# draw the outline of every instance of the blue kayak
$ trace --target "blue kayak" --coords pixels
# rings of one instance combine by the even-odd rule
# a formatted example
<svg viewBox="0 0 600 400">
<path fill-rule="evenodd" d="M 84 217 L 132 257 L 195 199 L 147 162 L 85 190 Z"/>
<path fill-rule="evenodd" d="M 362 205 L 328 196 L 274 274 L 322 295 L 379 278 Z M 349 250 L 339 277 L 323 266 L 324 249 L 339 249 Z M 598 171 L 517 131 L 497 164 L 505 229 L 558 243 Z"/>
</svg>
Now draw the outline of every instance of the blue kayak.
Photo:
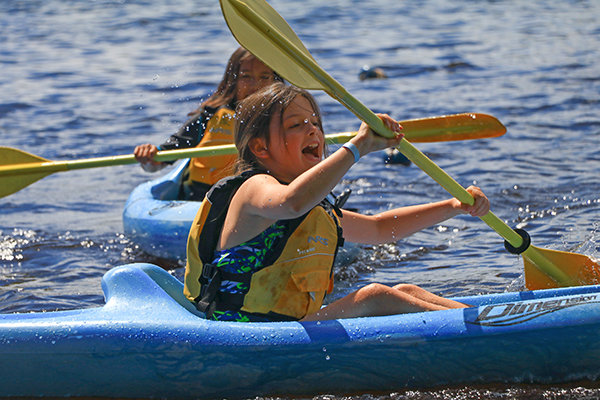
<svg viewBox="0 0 600 400">
<path fill-rule="evenodd" d="M 0 397 L 92 397 L 197 399 L 248 398 L 258 396 L 310 396 L 326 393 L 339 394 L 413 389 L 439 386 L 504 382 L 553 383 L 596 379 L 600 373 L 600 285 L 455 298 L 474 306 L 467 309 L 315 322 L 243 323 L 207 321 L 182 295 L 182 283 L 161 268 L 150 264 L 132 264 L 113 268 L 101 280 L 107 303 L 101 307 L 69 311 L 0 315 Z"/>
<path fill-rule="evenodd" d="M 165 175 L 136 187 L 130 195 L 124 207 L 123 218 L 124 232 L 129 239 L 146 253 L 153 256 L 170 260 L 186 260 L 186 247 L 189 230 L 200 206 L 200 202 L 192 201 L 178 200 L 184 177 L 187 172 L 189 159 L 176 165 L 174 169 Z M 346 242 L 343 248 L 340 248 L 336 260 L 336 265 L 347 265 L 356 258 L 360 250 L 360 246 L 355 243 Z"/>
<path fill-rule="evenodd" d="M 199 208 L 201 202 L 178 200 L 183 178 L 190 160 L 186 160 L 176 165 L 173 170 L 157 179 L 141 184 L 132 191 L 124 207 L 123 218 L 124 231 L 126 235 L 130 239 L 145 252 L 156 257 L 173 260 L 186 260 L 186 246 L 189 230 Z"/>
</svg>

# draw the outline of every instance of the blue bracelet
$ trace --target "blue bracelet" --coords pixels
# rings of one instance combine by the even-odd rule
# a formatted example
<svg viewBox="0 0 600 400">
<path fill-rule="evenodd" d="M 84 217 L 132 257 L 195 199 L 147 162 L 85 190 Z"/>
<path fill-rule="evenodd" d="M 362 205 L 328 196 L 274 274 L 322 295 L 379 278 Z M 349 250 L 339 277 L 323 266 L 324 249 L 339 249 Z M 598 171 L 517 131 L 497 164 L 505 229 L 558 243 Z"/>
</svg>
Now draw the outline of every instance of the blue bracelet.
<svg viewBox="0 0 600 400">
<path fill-rule="evenodd" d="M 352 153 L 354 157 L 354 161 L 355 163 L 359 161 L 360 157 L 360 156 L 359 152 L 357 148 L 353 143 L 347 142 L 341 146 L 348 149 L 352 152 Z"/>
</svg>

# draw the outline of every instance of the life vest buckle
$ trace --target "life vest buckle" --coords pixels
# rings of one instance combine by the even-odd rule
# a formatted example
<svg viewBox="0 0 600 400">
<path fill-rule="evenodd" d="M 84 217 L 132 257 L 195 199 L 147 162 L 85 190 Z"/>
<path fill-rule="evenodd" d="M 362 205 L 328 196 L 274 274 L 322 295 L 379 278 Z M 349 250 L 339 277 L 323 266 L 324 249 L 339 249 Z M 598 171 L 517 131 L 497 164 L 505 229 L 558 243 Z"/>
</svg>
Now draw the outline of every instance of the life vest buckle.
<svg viewBox="0 0 600 400">
<path fill-rule="evenodd" d="M 213 279 L 217 272 L 218 267 L 212 264 L 204 264 L 202 270 L 202 278 L 203 278 L 208 282 L 209 282 Z"/>
</svg>

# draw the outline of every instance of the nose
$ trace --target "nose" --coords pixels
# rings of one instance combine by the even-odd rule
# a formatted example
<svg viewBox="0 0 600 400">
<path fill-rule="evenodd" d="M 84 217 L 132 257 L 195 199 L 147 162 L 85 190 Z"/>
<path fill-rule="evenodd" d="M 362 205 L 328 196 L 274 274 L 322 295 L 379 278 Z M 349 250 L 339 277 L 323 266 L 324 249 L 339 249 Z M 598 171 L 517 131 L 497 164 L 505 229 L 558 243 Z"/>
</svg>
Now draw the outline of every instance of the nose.
<svg viewBox="0 0 600 400">
<path fill-rule="evenodd" d="M 308 128 L 309 132 L 308 133 L 309 136 L 315 135 L 320 128 L 319 128 L 318 124 L 311 122 L 311 121 L 307 119 L 304 121 Z"/>
</svg>

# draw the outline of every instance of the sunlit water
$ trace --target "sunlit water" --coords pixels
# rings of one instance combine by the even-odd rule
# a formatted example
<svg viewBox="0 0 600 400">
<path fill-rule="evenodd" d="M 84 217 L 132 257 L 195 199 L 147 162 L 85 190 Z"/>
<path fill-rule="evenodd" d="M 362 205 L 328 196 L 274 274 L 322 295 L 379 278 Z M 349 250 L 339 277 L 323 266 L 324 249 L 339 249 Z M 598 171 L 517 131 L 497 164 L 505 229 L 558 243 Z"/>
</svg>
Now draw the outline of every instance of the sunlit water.
<svg viewBox="0 0 600 400">
<path fill-rule="evenodd" d="M 592 1 L 498 1 L 438 0 L 418 2 L 382 0 L 376 2 L 307 0 L 301 3 L 278 0 L 270 3 L 284 16 L 323 68 L 375 112 L 385 112 L 400 120 L 465 112 L 481 112 L 494 115 L 509 128 L 506 136 L 487 140 L 417 145 L 422 151 L 464 186 L 475 184 L 483 188 L 493 204 L 493 211 L 510 225 L 527 228 L 537 246 L 598 256 L 600 235 L 600 112 L 600 3 Z M 161 143 L 218 84 L 228 56 L 237 47 L 215 1 L 7 0 L 0 2 L 0 146 L 15 147 L 51 160 L 70 160 L 131 153 L 135 145 L 146 142 Z M 135 261 L 154 261 L 182 279 L 183 262 L 151 259 L 124 236 L 121 215 L 124 203 L 133 188 L 151 177 L 135 165 L 56 173 L 0 201 L 0 311 L 7 313 L 92 307 L 104 304 L 99 280 L 111 267 Z M 522 260 L 504 251 L 502 239 L 478 219 L 459 217 L 391 245 L 365 248 L 357 261 L 341 270 L 333 299 L 369 282 L 396 283 L 409 281 L 446 296 L 519 290 L 522 286 Z M 384 165 L 381 154 L 371 154 L 354 166 L 340 186 L 354 190 L 348 205 L 368 214 L 394 207 L 443 199 L 449 195 L 415 166 Z M 424 391 L 355 396 L 350 399 L 588 399 L 600 397 L 594 382 L 582 382 L 559 387 L 503 386 L 452 388 Z M 358 120 L 327 94 L 315 93 L 324 111 L 327 134 L 357 129 Z M 379 66 L 389 75 L 387 80 L 359 81 L 358 74 L 364 65 Z M 341 399 L 334 394 L 319 399 Z"/>
</svg>

